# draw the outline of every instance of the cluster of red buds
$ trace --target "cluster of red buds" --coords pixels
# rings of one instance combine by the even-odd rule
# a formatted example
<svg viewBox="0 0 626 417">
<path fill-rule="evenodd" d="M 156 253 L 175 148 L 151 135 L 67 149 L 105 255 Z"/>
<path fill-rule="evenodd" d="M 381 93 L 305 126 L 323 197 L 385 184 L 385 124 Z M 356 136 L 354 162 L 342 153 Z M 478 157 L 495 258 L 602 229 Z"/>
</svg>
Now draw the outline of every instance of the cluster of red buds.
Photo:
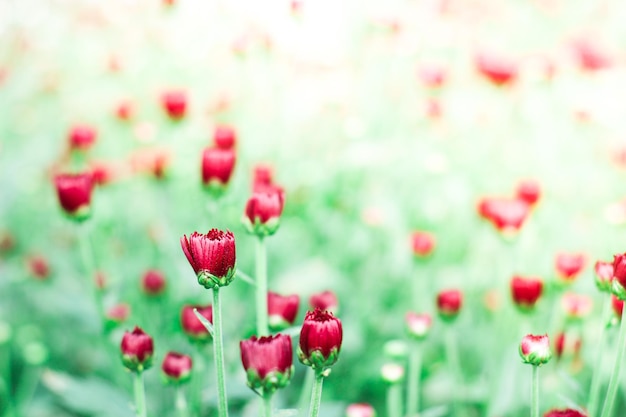
<svg viewBox="0 0 626 417">
<path fill-rule="evenodd" d="M 203 186 L 209 191 L 217 196 L 221 195 L 226 188 L 230 180 L 234 170 L 236 159 L 235 147 L 237 139 L 237 135 L 234 127 L 227 125 L 218 125 L 215 129 L 213 136 L 213 145 L 205 148 L 202 155 L 202 165 L 201 169 Z"/>
</svg>

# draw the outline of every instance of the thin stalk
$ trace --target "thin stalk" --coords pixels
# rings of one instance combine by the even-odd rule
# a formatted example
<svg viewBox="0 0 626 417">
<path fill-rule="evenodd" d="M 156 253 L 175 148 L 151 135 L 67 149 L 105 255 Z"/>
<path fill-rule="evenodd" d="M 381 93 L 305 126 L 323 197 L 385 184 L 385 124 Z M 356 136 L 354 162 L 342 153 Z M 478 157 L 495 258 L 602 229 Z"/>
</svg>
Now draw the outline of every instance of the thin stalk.
<svg viewBox="0 0 626 417">
<path fill-rule="evenodd" d="M 531 417 L 539 417 L 539 385 L 538 370 L 539 366 L 534 366 L 533 364 L 532 369 L 531 395 Z"/>
<path fill-rule="evenodd" d="M 198 416 L 202 415 L 202 380 L 197 376 L 202 375 L 204 375 L 206 371 L 206 363 L 204 359 L 205 352 L 203 352 L 203 344 L 198 343 L 196 347 L 197 351 L 193 361 L 194 373 L 197 377 L 192 378 L 191 383 L 191 387 L 192 395 L 191 399 L 192 409 Z"/>
<path fill-rule="evenodd" d="M 187 417 L 188 415 L 188 411 L 187 402 L 185 397 L 184 392 L 181 386 L 177 386 L 176 389 L 176 395 L 175 406 L 179 417 Z"/>
<path fill-rule="evenodd" d="M 263 417 L 272 417 L 272 401 L 273 395 L 270 394 L 263 397 Z"/>
<path fill-rule="evenodd" d="M 309 413 L 309 417 L 318 417 L 321 400 L 323 383 L 324 377 L 323 372 L 316 371 L 315 376 L 312 392 Z"/>
<path fill-rule="evenodd" d="M 456 395 L 453 394 L 453 398 L 452 398 L 454 414 L 456 416 L 461 416 L 461 409 L 459 405 L 459 397 L 464 397 L 464 389 L 461 376 L 461 371 L 458 348 L 458 346 L 453 327 L 449 325 L 446 332 L 445 345 L 447 359 L 450 366 L 450 371 L 453 376 L 454 382 L 457 388 L 455 391 Z"/>
<path fill-rule="evenodd" d="M 621 367 L 626 347 L 626 308 L 622 309 L 621 321 L 617 346 L 617 353 L 614 364 L 602 412 L 601 417 L 607 417 L 611 416 L 618 387 L 619 387 Z"/>
<path fill-rule="evenodd" d="M 136 417 L 146 417 L 145 393 L 143 377 L 143 372 L 135 372 L 134 375 L 134 387 L 135 405 Z"/>
<path fill-rule="evenodd" d="M 596 410 L 598 409 L 600 392 L 600 374 L 599 370 L 602 369 L 602 362 L 606 338 L 606 325 L 605 321 L 611 308 L 611 298 L 607 296 L 604 302 L 601 318 L 602 322 L 602 327 L 600 335 L 597 341 L 596 354 L 594 363 L 595 365 L 593 372 L 590 388 L 590 394 L 587 409 L 588 413 L 592 416 L 596 415 Z"/>
<path fill-rule="evenodd" d="M 103 322 L 104 309 L 101 290 L 97 286 L 95 282 L 95 269 L 96 271 L 93 249 L 91 242 L 89 231 L 86 225 L 80 225 L 79 245 L 85 274 L 94 292 L 94 298 L 98 316 L 101 322 Z"/>
<path fill-rule="evenodd" d="M 265 242 L 263 237 L 258 237 L 256 244 L 256 316 L 257 337 L 265 336 L 269 335 L 268 322 L 267 291 L 267 256 Z"/>
<path fill-rule="evenodd" d="M 396 383 L 390 385 L 387 391 L 387 417 L 401 417 L 401 405 L 402 401 L 401 396 L 401 385 Z"/>
<path fill-rule="evenodd" d="M 315 373 L 312 369 L 308 368 L 305 371 L 305 375 L 298 404 L 299 416 L 304 417 L 307 413 L 307 404 L 309 401 L 308 393 L 312 391 L 315 380 Z"/>
<path fill-rule="evenodd" d="M 221 307 L 219 287 L 213 289 L 213 315 L 214 337 L 214 356 L 217 379 L 218 403 L 218 417 L 228 417 L 228 407 L 225 380 L 224 358 L 223 349 L 222 319 L 221 314 Z"/>
<path fill-rule="evenodd" d="M 420 347 L 417 343 L 412 343 L 409 361 L 409 370 L 407 392 L 407 417 L 414 417 L 418 415 L 419 407 L 419 392 L 422 363 L 422 354 Z"/>
</svg>

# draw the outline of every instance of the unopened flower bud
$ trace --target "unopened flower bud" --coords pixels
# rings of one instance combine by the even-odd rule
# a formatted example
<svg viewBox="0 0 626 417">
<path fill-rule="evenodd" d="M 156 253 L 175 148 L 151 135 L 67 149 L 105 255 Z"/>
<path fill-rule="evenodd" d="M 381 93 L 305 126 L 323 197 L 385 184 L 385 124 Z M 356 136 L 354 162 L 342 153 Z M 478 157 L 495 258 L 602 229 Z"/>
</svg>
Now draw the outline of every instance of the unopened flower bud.
<svg viewBox="0 0 626 417">
<path fill-rule="evenodd" d="M 255 192 L 247 202 L 243 218 L 243 222 L 249 233 L 262 237 L 272 235 L 277 231 L 280 221 L 280 216 L 282 212 L 284 203 L 283 196 L 280 192 Z"/>
<path fill-rule="evenodd" d="M 164 357 L 161 368 L 166 382 L 174 384 L 180 384 L 188 381 L 191 377 L 192 363 L 192 359 L 190 356 L 175 352 L 168 352 Z"/>
<path fill-rule="evenodd" d="M 385 363 L 381 368 L 381 373 L 382 379 L 386 382 L 390 384 L 396 384 L 401 382 L 404 378 L 405 372 L 404 367 L 396 363 Z"/>
<path fill-rule="evenodd" d="M 208 190 L 218 195 L 224 191 L 229 182 L 233 172 L 236 160 L 236 155 L 234 149 L 207 148 L 203 151 L 202 162 L 202 182 L 204 187 Z"/>
<path fill-rule="evenodd" d="M 410 337 L 416 340 L 420 341 L 426 338 L 429 332 L 432 325 L 432 318 L 429 314 L 425 313 L 419 314 L 412 312 L 408 312 L 405 316 L 405 320 L 407 327 L 407 331 Z"/>
<path fill-rule="evenodd" d="M 107 330 L 109 330 L 116 327 L 120 324 L 126 321 L 130 315 L 131 309 L 129 305 L 125 303 L 119 303 L 114 305 L 107 310 L 105 315 L 106 319 L 106 324 Z"/>
<path fill-rule="evenodd" d="M 438 313 L 441 318 L 446 321 L 453 321 L 458 315 L 462 306 L 462 301 L 463 299 L 461 291 L 454 289 L 441 291 L 437 296 L 437 303 Z"/>
<path fill-rule="evenodd" d="M 93 188 L 93 181 L 91 173 L 82 173 L 78 174 L 60 174 L 55 177 L 55 182 L 58 199 L 61 206 L 65 213 L 72 219 L 78 221 L 82 221 L 88 218 L 91 214 L 91 196 Z"/>
<path fill-rule="evenodd" d="M 283 296 L 273 292 L 267 292 L 268 319 L 270 330 L 275 331 L 279 331 L 287 328 L 293 325 L 297 315 L 300 299 L 298 295 Z"/>
<path fill-rule="evenodd" d="M 327 311 L 317 310 L 307 312 L 302 326 L 300 334 L 298 354 L 299 359 L 304 365 L 312 367 L 315 371 L 321 371 L 333 365 L 337 360 L 340 352 L 343 334 L 341 321 L 337 318 Z"/>
<path fill-rule="evenodd" d="M 27 263 L 28 268 L 31 275 L 35 278 L 39 280 L 44 280 L 48 278 L 50 273 L 50 268 L 47 260 L 43 257 L 39 255 L 35 255 L 28 258 Z"/>
<path fill-rule="evenodd" d="M 223 149 L 231 149 L 235 146 L 237 135 L 234 127 L 227 125 L 218 125 L 215 129 L 213 137 L 214 143 L 218 148 Z"/>
<path fill-rule="evenodd" d="M 613 287 L 613 292 L 622 300 L 626 299 L 626 253 L 614 255 L 613 270 L 614 277 L 615 279 L 612 285 Z"/>
<path fill-rule="evenodd" d="M 563 295 L 562 300 L 562 306 L 568 320 L 580 320 L 590 314 L 592 309 L 593 305 L 591 298 L 585 295 L 572 293 L 568 293 Z"/>
<path fill-rule="evenodd" d="M 515 305 L 523 311 L 529 311 L 534 308 L 543 291 L 543 283 L 540 278 L 515 276 L 511 279 L 511 294 Z"/>
<path fill-rule="evenodd" d="M 261 389 L 264 396 L 273 394 L 276 390 L 287 386 L 294 372 L 291 336 L 278 334 L 278 335 L 258 338 L 255 336 L 249 339 L 240 342 L 241 357 L 242 363 L 247 375 L 247 385 L 254 390 Z"/>
<path fill-rule="evenodd" d="M 431 254 L 434 249 L 435 245 L 435 239 L 433 235 L 427 232 L 417 231 L 412 234 L 412 247 L 414 255 L 418 257 L 426 257 Z"/>
<path fill-rule="evenodd" d="M 543 417 L 587 417 L 587 415 L 577 410 L 576 410 L 570 408 L 561 410 L 554 409 L 549 411 L 545 413 Z"/>
<path fill-rule="evenodd" d="M 154 350 L 152 338 L 140 328 L 137 325 L 132 332 L 125 332 L 121 342 L 122 361 L 125 367 L 134 372 L 141 372 L 151 367 L 153 354 Z"/>
<path fill-rule="evenodd" d="M 84 124 L 79 124 L 81 125 L 76 125 L 71 128 L 68 134 L 68 139 L 70 150 L 85 151 L 91 148 L 95 143 L 97 135 L 96 129 L 92 126 Z"/>
<path fill-rule="evenodd" d="M 364 403 L 352 403 L 346 408 L 346 412 L 345 417 L 376 417 L 376 413 L 374 408 L 370 404 Z"/>
<path fill-rule="evenodd" d="M 531 206 L 534 206 L 536 204 L 540 197 L 541 192 L 540 188 L 539 183 L 533 180 L 524 180 L 519 183 L 516 190 L 516 194 L 517 198 L 527 203 Z"/>
<path fill-rule="evenodd" d="M 598 289 L 603 292 L 611 292 L 613 276 L 613 263 L 609 262 L 597 261 L 594 266 L 595 276 L 595 282 Z"/>
<path fill-rule="evenodd" d="M 535 366 L 539 366 L 548 362 L 551 357 L 551 353 L 549 339 L 547 335 L 531 335 L 529 334 L 523 338 L 519 348 L 520 355 L 524 363 L 530 364 Z"/>
<path fill-rule="evenodd" d="M 181 326 L 184 332 L 192 341 L 199 342 L 206 342 L 210 340 L 211 336 L 209 332 L 195 314 L 193 310 L 196 309 L 200 315 L 204 317 L 208 322 L 213 323 L 213 313 L 211 305 L 204 306 L 196 305 L 186 305 L 182 307 L 180 320 Z"/>
<path fill-rule="evenodd" d="M 153 296 L 159 295 L 163 293 L 165 289 L 166 285 L 166 281 L 164 276 L 162 272 L 156 269 L 152 269 L 145 272 L 142 278 L 141 282 L 141 286 L 144 293 L 148 295 Z"/>
<path fill-rule="evenodd" d="M 185 92 L 180 90 L 172 90 L 164 93 L 161 98 L 163 108 L 171 120 L 177 121 L 182 119 L 185 116 L 187 107 L 187 97 Z"/>
<path fill-rule="evenodd" d="M 226 286 L 234 279 L 236 270 L 235 264 L 236 260 L 235 245 L 235 241 L 233 233 L 229 231 L 223 231 L 216 229 L 212 229 L 206 234 L 201 234 L 197 232 L 192 233 L 188 239 L 186 235 L 181 238 L 181 245 L 184 253 L 197 276 L 199 284 L 209 289 Z"/>
<path fill-rule="evenodd" d="M 327 290 L 320 293 L 313 294 L 309 299 L 309 303 L 312 310 L 318 309 L 322 310 L 326 310 L 330 312 L 334 315 L 337 315 L 339 311 L 339 302 L 337 297 L 335 293 L 329 290 Z"/>
<path fill-rule="evenodd" d="M 581 253 L 558 253 L 555 259 L 555 268 L 560 278 L 566 282 L 570 282 L 574 280 L 583 269 L 585 264 L 585 255 Z"/>
</svg>

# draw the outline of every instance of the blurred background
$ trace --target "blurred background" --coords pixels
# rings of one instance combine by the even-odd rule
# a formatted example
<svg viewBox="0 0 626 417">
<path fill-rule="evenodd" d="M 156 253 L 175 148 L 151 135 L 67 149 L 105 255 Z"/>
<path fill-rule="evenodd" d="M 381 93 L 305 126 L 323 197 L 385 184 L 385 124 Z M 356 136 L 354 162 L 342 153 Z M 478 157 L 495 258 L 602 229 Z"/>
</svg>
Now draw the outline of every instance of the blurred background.
<svg viewBox="0 0 626 417">
<path fill-rule="evenodd" d="M 411 310 L 436 314 L 435 293 L 444 288 L 460 288 L 466 301 L 455 325 L 463 367 L 462 393 L 466 415 L 511 416 L 527 415 L 530 374 L 517 355 L 522 326 L 536 333 L 573 332 L 581 346 L 545 367 L 541 407 L 585 406 L 591 372 L 597 369 L 608 383 L 612 353 L 599 365 L 593 343 L 605 323 L 599 308 L 607 300 L 593 286 L 593 262 L 624 250 L 623 225 L 626 220 L 626 108 L 621 101 L 626 95 L 626 4 L 616 0 L 388 0 L 269 0 L 253 2 L 234 0 L 4 0 L 0 2 L 0 363 L 4 413 L 28 416 L 131 416 L 131 379 L 116 356 L 122 333 L 138 324 L 155 337 L 155 368 L 168 349 L 200 355 L 180 331 L 179 314 L 183 303 L 209 303 L 210 294 L 198 286 L 179 245 L 179 236 L 215 227 L 234 230 L 239 268 L 250 275 L 254 269 L 254 242 L 240 223 L 255 165 L 268 165 L 287 196 L 279 232 L 268 240 L 270 290 L 301 296 L 300 323 L 311 295 L 328 289 L 337 294 L 345 334 L 341 357 L 326 382 L 322 416 L 340 416 L 349 402 L 370 401 L 383 417 L 386 387 L 379 369 L 389 358 L 386 342 L 405 339 L 404 313 Z M 67 137 L 75 126 L 93 126 L 98 136 L 86 162 L 103 177 L 94 192 L 93 217 L 87 221 L 94 247 L 96 270 L 106 279 L 105 309 L 124 303 L 132 307 L 128 316 L 107 334 L 103 349 L 89 276 L 85 278 L 77 245 L 77 228 L 61 215 L 52 176 L 71 167 Z M 232 415 L 255 415 L 256 404 L 239 363 L 237 341 L 254 333 L 253 290 L 239 280 L 223 291 Z M 436 321 L 424 348 L 423 417 L 447 416 L 455 382 L 446 367 L 443 340 L 444 323 Z M 512 196 L 522 180 L 533 180 L 540 188 L 542 196 L 516 237 L 505 236 L 478 215 L 477 204 L 487 196 Z M 237 163 L 226 193 L 218 200 L 201 190 L 201 151 L 210 145 L 216 126 L 227 124 L 237 130 Z M 585 319 L 568 328 L 558 297 L 555 255 L 562 252 L 583 253 L 586 266 L 568 290 L 588 296 L 595 306 Z M 550 290 L 527 321 L 513 308 L 507 286 L 513 273 L 540 276 Z M 149 416 L 173 416 L 174 390 L 162 386 L 158 368 L 146 372 Z M 154 300 L 141 291 L 141 275 L 150 268 L 160 269 L 167 279 L 166 294 Z M 416 259 L 410 244 L 413 230 L 429 231 L 436 239 L 436 250 L 426 259 Z M 293 382 L 277 399 L 277 408 L 296 408 L 304 370 L 298 363 Z M 209 348 L 203 395 L 207 416 L 216 404 Z M 168 116 L 166 97 L 173 95 L 185 102 L 183 117 Z M 622 394 L 617 413 L 626 411 Z"/>
</svg>

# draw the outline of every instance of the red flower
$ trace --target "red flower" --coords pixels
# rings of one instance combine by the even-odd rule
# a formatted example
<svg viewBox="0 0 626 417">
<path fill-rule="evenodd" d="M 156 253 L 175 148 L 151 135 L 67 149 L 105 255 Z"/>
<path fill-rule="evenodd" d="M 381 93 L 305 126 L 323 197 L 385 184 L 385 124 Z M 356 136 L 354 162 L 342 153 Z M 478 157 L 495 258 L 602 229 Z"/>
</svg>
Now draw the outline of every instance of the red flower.
<svg viewBox="0 0 626 417">
<path fill-rule="evenodd" d="M 227 285 L 234 279 L 236 258 L 235 241 L 233 233 L 229 231 L 223 231 L 216 229 L 212 229 L 206 234 L 201 234 L 197 232 L 192 233 L 188 239 L 185 234 L 181 239 L 181 245 L 184 253 L 197 276 L 199 283 L 208 289 Z"/>
<path fill-rule="evenodd" d="M 97 131 L 93 126 L 82 124 L 76 125 L 71 128 L 68 134 L 68 139 L 69 145 L 71 150 L 85 151 L 92 147 L 95 143 L 97 135 Z"/>
<path fill-rule="evenodd" d="M 484 53 L 477 54 L 476 61 L 477 69 L 483 76 L 493 84 L 497 86 L 511 85 L 517 76 L 518 66 L 514 60 L 503 56 Z"/>
<path fill-rule="evenodd" d="M 217 191 L 222 191 L 228 183 L 233 172 L 236 159 L 235 153 L 233 149 L 207 148 L 203 151 L 202 162 L 202 181 L 204 186 Z"/>
<path fill-rule="evenodd" d="M 187 97 L 185 92 L 180 90 L 172 90 L 164 93 L 161 98 L 163 107 L 170 119 L 174 120 L 178 120 L 182 119 L 185 115 L 187 107 Z"/>
<path fill-rule="evenodd" d="M 271 235 L 275 233 L 279 226 L 279 220 L 283 209 L 284 197 L 280 192 L 254 192 L 246 204 L 245 213 L 243 220 L 244 224 L 250 233 L 255 234 L 262 237 Z"/>
<path fill-rule="evenodd" d="M 298 354 L 299 360 L 305 365 L 320 371 L 332 365 L 337 361 L 340 351 L 343 333 L 341 321 L 335 317 L 330 312 L 317 309 L 316 310 L 307 312 L 301 329 L 300 336 Z"/>
<path fill-rule="evenodd" d="M 253 192 L 257 186 L 268 186 L 273 184 L 273 171 L 270 166 L 266 165 L 259 164 L 254 167 L 253 174 Z"/>
<path fill-rule="evenodd" d="M 519 183 L 516 190 L 516 197 L 520 200 L 524 201 L 531 206 L 535 205 L 539 199 L 541 194 L 541 190 L 538 182 L 531 180 L 526 180 Z"/>
<path fill-rule="evenodd" d="M 73 219 L 79 221 L 84 220 L 90 216 L 91 212 L 91 196 L 93 188 L 93 179 L 91 173 L 81 173 L 77 174 L 62 174 L 56 175 L 54 179 L 58 198 L 61 206 L 67 215 Z"/>
<path fill-rule="evenodd" d="M 581 68 L 588 71 L 596 71 L 606 69 L 614 65 L 614 61 L 610 54 L 598 44 L 588 39 L 577 39 L 572 44 L 574 53 Z"/>
<path fill-rule="evenodd" d="M 191 357 L 177 352 L 168 352 L 163 360 L 161 368 L 165 377 L 168 382 L 177 384 L 188 381 L 191 377 L 192 363 Z"/>
<path fill-rule="evenodd" d="M 312 310 L 320 309 L 321 310 L 326 310 L 336 315 L 339 309 L 339 302 L 337 297 L 335 293 L 329 290 L 327 290 L 320 293 L 314 294 L 309 298 L 309 304 Z"/>
<path fill-rule="evenodd" d="M 435 245 L 435 239 L 433 235 L 427 232 L 419 231 L 415 231 L 412 235 L 412 246 L 414 255 L 421 257 L 425 257 L 431 254 L 434 249 Z"/>
<path fill-rule="evenodd" d="M 286 335 L 277 334 L 277 335 L 258 338 L 254 335 L 249 339 L 240 342 L 241 357 L 242 363 L 247 375 L 247 382 L 248 386 L 255 390 L 259 389 L 263 389 L 263 395 L 271 394 L 277 389 L 285 387 L 289 382 L 294 372 L 293 361 L 293 355 L 291 337 Z"/>
<path fill-rule="evenodd" d="M 439 316 L 446 321 L 450 321 L 456 318 L 458 315 L 462 306 L 462 302 L 463 298 L 461 291 L 454 289 L 441 291 L 437 296 L 437 305 Z"/>
<path fill-rule="evenodd" d="M 500 232 L 508 234 L 518 232 L 529 214 L 530 206 L 524 201 L 518 199 L 504 198 L 486 198 L 479 203 L 479 212 L 482 217 L 490 221 Z"/>
<path fill-rule="evenodd" d="M 142 278 L 141 284 L 143 292 L 149 295 L 159 295 L 165 290 L 166 282 L 165 278 L 162 272 L 158 270 L 152 269 L 145 272 Z"/>
<path fill-rule="evenodd" d="M 615 280 L 623 287 L 626 288 L 626 253 L 614 255 L 613 270 Z M 624 297 L 619 297 L 622 298 Z"/>
<path fill-rule="evenodd" d="M 405 320 L 409 336 L 417 340 L 423 340 L 428 334 L 432 325 L 432 318 L 429 314 L 425 313 L 419 314 L 412 312 L 408 312 L 405 316 Z"/>
<path fill-rule="evenodd" d="M 530 364 L 536 366 L 547 363 L 551 357 L 549 339 L 547 335 L 532 335 L 528 334 L 523 338 L 519 348 L 520 355 L 524 363 Z"/>
<path fill-rule="evenodd" d="M 128 121 L 133 118 L 135 111 L 132 101 L 125 100 L 120 102 L 117 106 L 115 110 L 115 114 L 118 119 L 124 121 Z"/>
<path fill-rule="evenodd" d="M 376 417 L 376 413 L 374 408 L 370 404 L 364 403 L 353 403 L 348 406 L 346 410 L 346 417 Z"/>
<path fill-rule="evenodd" d="M 125 303 L 120 303 L 114 305 L 107 310 L 106 314 L 106 318 L 111 321 L 117 324 L 121 323 L 127 320 L 130 314 L 131 310 L 129 305 Z"/>
<path fill-rule="evenodd" d="M 594 266 L 594 268 L 596 279 L 596 285 L 600 291 L 607 292 L 611 292 L 611 288 L 614 274 L 613 273 L 613 263 L 609 262 L 597 261 Z"/>
<path fill-rule="evenodd" d="M 283 296 L 273 292 L 267 292 L 268 313 L 269 325 L 271 330 L 278 331 L 285 329 L 293 324 L 297 315 L 300 299 L 298 295 Z"/>
<path fill-rule="evenodd" d="M 555 409 L 549 411 L 545 413 L 543 417 L 587 417 L 587 415 L 583 413 L 573 409 L 568 408 L 568 409 L 559 410 Z"/>
<path fill-rule="evenodd" d="M 194 341 L 203 342 L 210 340 L 211 336 L 206 328 L 192 310 L 197 309 L 198 313 L 211 323 L 213 323 L 213 314 L 212 307 L 210 304 L 205 306 L 195 305 L 186 305 L 182 307 L 180 320 L 183 331 L 187 334 L 188 337 Z"/>
<path fill-rule="evenodd" d="M 132 332 L 125 332 L 121 342 L 121 346 L 122 360 L 125 367 L 134 372 L 141 372 L 151 366 L 152 362 L 152 358 L 154 350 L 152 338 L 148 335 L 140 328 L 137 325 Z"/>
<path fill-rule="evenodd" d="M 621 320 L 624 304 L 624 302 L 614 295 L 611 295 L 612 308 L 617 318 Z"/>
<path fill-rule="evenodd" d="M 227 125 L 218 125 L 215 129 L 213 137 L 214 143 L 217 148 L 224 149 L 231 149 L 235 146 L 237 135 L 234 127 Z"/>
<path fill-rule="evenodd" d="M 514 303 L 523 310 L 529 310 L 533 308 L 540 297 L 543 289 L 543 283 L 540 278 L 515 276 L 511 279 L 511 292 Z"/>
<path fill-rule="evenodd" d="M 581 272 L 585 265 L 585 255 L 581 253 L 558 253 L 555 259 L 555 267 L 558 274 L 562 279 L 569 282 L 576 278 L 577 275 Z"/>
</svg>

